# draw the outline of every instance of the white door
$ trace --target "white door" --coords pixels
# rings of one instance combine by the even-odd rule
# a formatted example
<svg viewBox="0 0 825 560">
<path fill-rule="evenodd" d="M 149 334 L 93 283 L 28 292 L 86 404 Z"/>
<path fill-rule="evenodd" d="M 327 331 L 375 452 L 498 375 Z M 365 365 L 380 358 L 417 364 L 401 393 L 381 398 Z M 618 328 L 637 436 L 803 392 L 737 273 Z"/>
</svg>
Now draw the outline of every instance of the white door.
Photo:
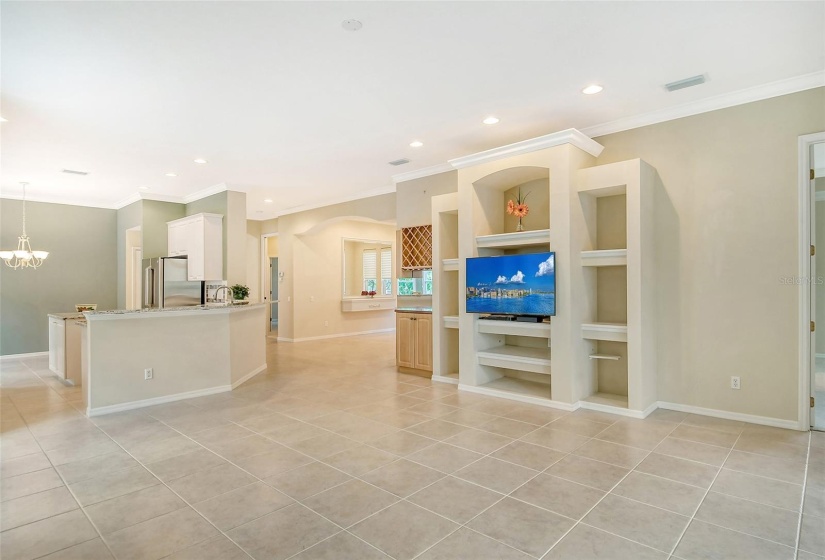
<svg viewBox="0 0 825 560">
<path fill-rule="evenodd" d="M 810 259 L 810 288 L 811 316 L 816 325 L 815 331 L 811 333 L 810 345 L 811 349 L 811 384 L 811 396 L 814 400 L 814 405 L 811 409 L 811 427 L 817 430 L 825 430 L 825 276 L 820 276 L 817 270 L 816 252 L 825 250 L 825 171 L 825 141 L 811 146 L 809 157 L 811 172 L 810 189 L 811 205 L 811 243 L 816 249 Z M 820 186 L 817 191 L 818 182 Z"/>
</svg>

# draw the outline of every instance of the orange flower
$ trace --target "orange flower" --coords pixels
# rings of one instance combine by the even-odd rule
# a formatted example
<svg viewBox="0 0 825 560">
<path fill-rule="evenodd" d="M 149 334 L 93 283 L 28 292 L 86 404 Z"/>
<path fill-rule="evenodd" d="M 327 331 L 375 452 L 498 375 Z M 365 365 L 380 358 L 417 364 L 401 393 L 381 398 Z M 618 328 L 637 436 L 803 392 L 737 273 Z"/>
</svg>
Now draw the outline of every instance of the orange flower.
<svg viewBox="0 0 825 560">
<path fill-rule="evenodd" d="M 521 204 L 515 205 L 512 214 L 519 218 L 523 218 L 528 214 L 529 210 L 528 206 L 522 202 Z"/>
<path fill-rule="evenodd" d="M 513 200 L 509 200 L 507 204 L 507 213 L 512 215 L 513 213 L 514 215 L 515 206 L 516 206 Z"/>
</svg>

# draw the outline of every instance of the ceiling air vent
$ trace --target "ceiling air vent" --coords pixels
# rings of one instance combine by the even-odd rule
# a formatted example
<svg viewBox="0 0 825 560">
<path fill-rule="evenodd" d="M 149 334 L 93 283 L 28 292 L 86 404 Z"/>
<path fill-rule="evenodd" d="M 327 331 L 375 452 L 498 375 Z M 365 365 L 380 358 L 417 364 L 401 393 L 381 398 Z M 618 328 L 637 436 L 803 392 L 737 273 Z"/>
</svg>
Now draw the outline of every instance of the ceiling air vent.
<svg viewBox="0 0 825 560">
<path fill-rule="evenodd" d="M 397 166 L 403 165 L 408 163 L 411 161 L 408 159 L 403 158 L 398 160 L 390 161 L 389 163 L 390 165 Z"/>
<path fill-rule="evenodd" d="M 63 169 L 62 172 L 64 173 L 71 174 L 80 175 L 84 176 L 89 174 L 89 172 L 67 169 Z"/>
<path fill-rule="evenodd" d="M 699 75 L 674 82 L 669 83 L 664 86 L 667 91 L 671 92 L 690 87 L 702 84 L 706 82 L 706 75 Z"/>
</svg>

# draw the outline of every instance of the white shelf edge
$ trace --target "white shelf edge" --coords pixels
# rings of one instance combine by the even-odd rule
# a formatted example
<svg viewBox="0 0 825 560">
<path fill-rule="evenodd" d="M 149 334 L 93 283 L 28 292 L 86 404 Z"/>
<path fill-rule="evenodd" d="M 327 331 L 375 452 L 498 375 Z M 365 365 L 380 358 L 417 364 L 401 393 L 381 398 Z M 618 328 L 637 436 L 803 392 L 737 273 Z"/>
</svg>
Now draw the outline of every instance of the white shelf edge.
<svg viewBox="0 0 825 560">
<path fill-rule="evenodd" d="M 613 341 L 620 342 L 627 342 L 628 328 L 626 324 L 610 323 L 587 323 L 581 325 L 582 337 L 589 340 Z"/>
<path fill-rule="evenodd" d="M 455 316 L 449 315 L 451 316 L 443 316 L 443 323 L 445 328 L 456 329 L 460 328 L 458 323 L 459 319 L 457 315 Z"/>
<path fill-rule="evenodd" d="M 442 259 L 442 267 L 444 271 L 458 271 L 459 261 L 457 257 L 452 259 Z"/>
<path fill-rule="evenodd" d="M 618 355 L 602 354 L 593 354 L 588 357 L 591 359 L 614 360 L 618 360 L 622 357 Z"/>
<path fill-rule="evenodd" d="M 613 249 L 611 250 L 603 250 L 581 251 L 581 262 L 582 266 L 627 266 L 627 249 Z"/>
<path fill-rule="evenodd" d="M 479 319 L 477 323 L 478 333 L 491 334 L 498 334 L 520 336 L 525 336 L 539 338 L 551 338 L 551 323 L 533 323 L 513 321 L 504 321 Z"/>
<path fill-rule="evenodd" d="M 508 345 L 503 345 L 476 352 L 476 356 L 479 364 L 494 367 L 509 369 L 517 369 L 545 375 L 551 375 L 551 358 L 545 354 L 544 349 L 531 348 Z M 541 353 L 541 356 L 529 355 Z"/>
<path fill-rule="evenodd" d="M 477 236 L 476 241 L 477 248 L 496 248 L 519 247 L 550 244 L 550 229 L 538 230 Z"/>
</svg>

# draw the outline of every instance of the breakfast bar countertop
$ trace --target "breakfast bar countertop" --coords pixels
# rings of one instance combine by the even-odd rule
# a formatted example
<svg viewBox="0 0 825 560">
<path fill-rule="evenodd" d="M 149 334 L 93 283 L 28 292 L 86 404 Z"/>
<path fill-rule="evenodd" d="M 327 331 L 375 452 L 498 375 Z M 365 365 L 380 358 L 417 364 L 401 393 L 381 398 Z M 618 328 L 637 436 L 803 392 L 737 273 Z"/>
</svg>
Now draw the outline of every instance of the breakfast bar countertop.
<svg viewBox="0 0 825 560">
<path fill-rule="evenodd" d="M 432 314 L 432 307 L 399 307 L 395 309 L 395 313 L 427 313 Z"/>
</svg>

